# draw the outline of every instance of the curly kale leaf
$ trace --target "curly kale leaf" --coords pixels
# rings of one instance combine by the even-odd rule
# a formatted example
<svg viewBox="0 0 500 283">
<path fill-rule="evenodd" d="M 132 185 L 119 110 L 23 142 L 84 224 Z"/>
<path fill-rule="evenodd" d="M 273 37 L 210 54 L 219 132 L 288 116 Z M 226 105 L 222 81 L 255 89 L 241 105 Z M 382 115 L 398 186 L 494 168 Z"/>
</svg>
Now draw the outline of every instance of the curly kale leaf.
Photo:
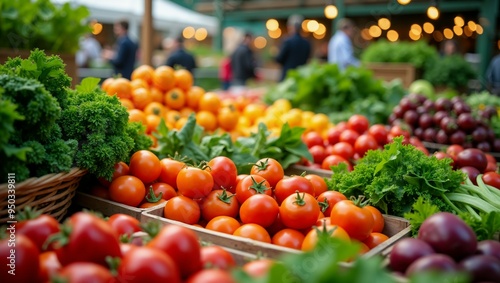
<svg viewBox="0 0 500 283">
<path fill-rule="evenodd" d="M 387 145 L 383 151 L 375 150 L 369 151 L 358 163 L 352 172 L 333 174 L 328 183 L 331 189 L 337 190 L 349 196 L 362 194 L 369 198 L 372 204 L 389 214 L 401 216 L 410 211 L 412 206 L 419 197 L 431 200 L 433 204 L 437 205 L 441 211 L 454 211 L 446 202 L 444 193 L 456 190 L 464 179 L 463 172 L 455 171 L 450 165 L 450 160 L 439 160 L 434 157 L 429 157 L 411 145 L 402 145 L 402 138 L 396 138 L 393 143 Z"/>
<path fill-rule="evenodd" d="M 18 57 L 9 59 L 0 69 L 2 72 L 28 79 L 35 79 L 44 85 L 46 90 L 53 96 L 56 98 L 62 108 L 66 107 L 67 95 L 67 90 L 71 85 L 71 78 L 65 73 L 65 64 L 59 56 L 53 55 L 48 56 L 41 50 L 36 49 L 31 51 L 30 56 L 26 59 L 22 59 Z"/>
</svg>

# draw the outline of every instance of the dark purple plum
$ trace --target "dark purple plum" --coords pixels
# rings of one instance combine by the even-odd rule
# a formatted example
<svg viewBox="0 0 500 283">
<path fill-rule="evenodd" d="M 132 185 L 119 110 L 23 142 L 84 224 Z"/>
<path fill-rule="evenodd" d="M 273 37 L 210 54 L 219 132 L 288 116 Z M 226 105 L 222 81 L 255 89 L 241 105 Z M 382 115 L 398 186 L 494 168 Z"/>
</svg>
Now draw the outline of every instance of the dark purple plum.
<svg viewBox="0 0 500 283">
<path fill-rule="evenodd" d="M 423 241 L 418 239 L 412 238 L 404 238 L 396 243 L 393 247 L 389 256 L 389 265 L 391 270 L 403 273 L 405 273 L 406 269 L 416 260 L 421 257 L 432 254 L 434 254 L 434 251 L 430 245 Z"/>
<path fill-rule="evenodd" d="M 442 119 L 445 117 L 449 116 L 448 112 L 444 111 L 437 111 L 433 116 L 433 121 L 435 125 L 439 125 L 440 124 Z"/>
<path fill-rule="evenodd" d="M 431 142 L 435 142 L 435 139 L 437 131 L 435 128 L 428 128 L 424 130 L 423 136 L 423 140 L 426 141 Z"/>
<path fill-rule="evenodd" d="M 488 255 L 475 255 L 462 260 L 457 266 L 462 270 L 466 272 L 471 276 L 472 282 L 500 282 L 500 260 L 495 257 Z"/>
<path fill-rule="evenodd" d="M 393 109 L 392 113 L 394 113 L 397 118 L 403 118 L 403 116 L 405 112 L 400 105 L 396 105 Z"/>
<path fill-rule="evenodd" d="M 471 107 L 467 104 L 464 102 L 458 102 L 454 104 L 453 105 L 453 110 L 456 114 L 457 116 L 462 114 L 465 113 L 470 113 L 471 111 Z"/>
<path fill-rule="evenodd" d="M 418 127 L 419 128 L 415 128 L 413 132 L 414 135 L 418 138 L 422 140 L 423 138 L 423 134 L 424 130 L 422 128 Z"/>
<path fill-rule="evenodd" d="M 466 166 L 462 167 L 459 167 L 461 171 L 465 173 L 472 182 L 476 185 L 477 185 L 477 177 L 480 173 L 480 172 L 477 168 L 470 166 Z"/>
<path fill-rule="evenodd" d="M 482 141 L 478 143 L 477 142 L 475 147 L 480 150 L 484 152 L 491 152 L 491 148 L 492 148 L 489 142 L 487 141 Z"/>
<path fill-rule="evenodd" d="M 469 148 L 464 150 L 457 155 L 457 167 L 471 166 L 476 168 L 481 172 L 483 172 L 487 165 L 487 160 L 486 156 L 483 151 L 480 150 L 476 148 Z"/>
<path fill-rule="evenodd" d="M 473 116 L 469 113 L 463 113 L 457 116 L 457 123 L 460 128 L 466 131 L 470 131 L 474 129 L 475 129 L 477 123 Z"/>
<path fill-rule="evenodd" d="M 409 125 L 412 126 L 412 127 L 417 125 L 419 120 L 419 116 L 417 112 L 414 110 L 410 110 L 406 111 L 403 117 L 404 121 Z"/>
<path fill-rule="evenodd" d="M 436 110 L 441 111 L 449 111 L 451 110 L 453 105 L 450 100 L 446 98 L 440 97 L 434 102 Z"/>
<path fill-rule="evenodd" d="M 409 110 L 415 110 L 417 106 L 418 106 L 416 101 L 413 100 L 407 96 L 408 97 L 403 97 L 400 101 L 399 105 L 401 108 L 403 112 L 405 112 Z"/>
<path fill-rule="evenodd" d="M 485 240 L 478 242 L 477 251 L 480 254 L 493 256 L 500 260 L 500 242 L 493 240 Z"/>
<path fill-rule="evenodd" d="M 440 212 L 431 216 L 424 221 L 421 226 L 418 233 L 418 239 L 422 240 L 428 243 L 437 253 L 441 253 L 449 256 L 455 259 L 461 259 L 466 257 L 475 253 L 477 248 L 477 240 L 474 231 L 461 219 L 456 215 L 446 212 Z"/>
<path fill-rule="evenodd" d="M 432 254 L 421 257 L 415 261 L 408 267 L 406 272 L 406 276 L 410 276 L 417 273 L 433 271 L 450 272 L 458 272 L 458 267 L 454 260 L 450 256 L 443 254 Z"/>
<path fill-rule="evenodd" d="M 433 101 L 429 99 L 428 99 L 424 101 L 422 105 L 427 111 L 427 112 L 431 112 L 435 111 L 435 105 Z"/>
<path fill-rule="evenodd" d="M 423 129 L 429 128 L 433 126 L 433 118 L 431 114 L 427 113 L 423 113 L 419 118 L 418 125 Z"/>
<path fill-rule="evenodd" d="M 449 140 L 448 135 L 445 130 L 441 129 L 437 131 L 436 136 L 435 138 L 437 143 L 443 144 L 447 144 Z"/>
<path fill-rule="evenodd" d="M 458 126 L 455 118 L 447 116 L 442 119 L 439 125 L 441 129 L 445 131 L 446 134 L 450 135 L 455 132 L 458 128 Z"/>
<path fill-rule="evenodd" d="M 498 138 L 496 138 L 493 142 L 493 151 L 496 152 L 500 152 L 500 139 Z"/>
<path fill-rule="evenodd" d="M 461 130 L 457 130 L 457 131 L 453 133 L 449 136 L 449 140 L 451 144 L 455 144 L 462 145 L 465 143 L 466 139 L 466 133 Z"/>
</svg>

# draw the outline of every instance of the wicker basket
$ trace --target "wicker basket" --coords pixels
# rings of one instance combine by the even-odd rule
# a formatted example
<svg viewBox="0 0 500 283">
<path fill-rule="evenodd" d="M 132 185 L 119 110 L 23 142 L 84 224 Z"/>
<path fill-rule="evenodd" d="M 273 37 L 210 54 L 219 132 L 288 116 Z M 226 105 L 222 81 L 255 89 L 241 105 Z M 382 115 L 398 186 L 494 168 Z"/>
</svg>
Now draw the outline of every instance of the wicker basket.
<svg viewBox="0 0 500 283">
<path fill-rule="evenodd" d="M 45 214 L 48 214 L 60 220 L 64 217 L 71 203 L 73 197 L 81 179 L 88 171 L 77 168 L 73 168 L 68 172 L 48 174 L 41 177 L 28 179 L 20 183 L 15 183 L 15 211 L 22 210 L 25 206 L 30 206 Z M 0 223 L 4 223 L 8 220 L 14 220 L 9 218 L 8 209 L 8 183 L 0 184 Z"/>
</svg>

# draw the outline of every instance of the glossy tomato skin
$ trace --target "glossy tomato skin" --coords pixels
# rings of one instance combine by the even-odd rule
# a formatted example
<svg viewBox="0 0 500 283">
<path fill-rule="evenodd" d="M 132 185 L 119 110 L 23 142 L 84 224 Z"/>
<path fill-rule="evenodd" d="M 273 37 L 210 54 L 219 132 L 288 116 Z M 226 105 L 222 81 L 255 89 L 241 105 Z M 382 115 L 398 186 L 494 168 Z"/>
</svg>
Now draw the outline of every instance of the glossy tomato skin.
<svg viewBox="0 0 500 283">
<path fill-rule="evenodd" d="M 151 185 L 155 196 L 159 196 L 161 192 L 161 195 L 162 199 L 167 200 L 171 199 L 173 197 L 177 196 L 177 192 L 176 192 L 175 188 L 170 185 L 166 183 L 160 182 L 158 182 Z"/>
<path fill-rule="evenodd" d="M 330 216 L 332 209 L 335 205 L 337 203 L 342 200 L 347 200 L 347 197 L 343 194 L 337 191 L 327 191 L 317 196 L 318 203 L 319 202 L 325 202 L 329 205 L 325 206 L 322 206 L 321 209 L 324 215 L 328 217 Z"/>
<path fill-rule="evenodd" d="M 123 258 L 118 270 L 118 282 L 140 283 L 149 282 L 164 282 L 181 283 L 181 277 L 177 266 L 173 259 L 173 258 L 159 250 L 153 248 L 143 247 L 138 247 L 130 251 L 124 258 Z"/>
<path fill-rule="evenodd" d="M 369 210 L 372 214 L 374 219 L 374 223 L 373 230 L 372 232 L 376 232 L 380 233 L 383 231 L 385 224 L 384 218 L 381 212 L 376 208 L 370 205 L 364 207 Z"/>
<path fill-rule="evenodd" d="M 219 246 L 205 246 L 201 248 L 201 261 L 203 266 L 211 268 L 217 268 L 219 269 L 228 270 L 233 267 L 236 266 L 236 262 L 233 256 L 226 250 Z"/>
<path fill-rule="evenodd" d="M 239 213 L 242 223 L 254 223 L 259 225 L 265 228 L 271 226 L 275 220 L 279 212 L 279 208 L 278 204 L 274 198 L 270 196 L 263 194 L 258 194 L 249 197 L 245 202 L 241 205 Z"/>
<path fill-rule="evenodd" d="M 220 189 L 218 190 L 214 190 L 209 193 L 207 197 L 202 200 L 200 205 L 202 218 L 209 221 L 215 217 L 220 216 L 229 216 L 234 218 L 237 217 L 240 206 L 234 194 Z"/>
<path fill-rule="evenodd" d="M 27 237 L 21 234 L 0 241 L 0 282 L 7 282 L 22 283 L 29 282 L 37 282 L 39 270 L 39 251 L 35 244 Z M 8 272 L 13 269 L 15 276 Z M 15 252 L 11 254 L 11 250 Z"/>
<path fill-rule="evenodd" d="M 500 174 L 499 174 L 496 172 L 486 172 L 482 177 L 483 182 L 488 185 L 492 186 L 498 189 L 500 189 Z"/>
<path fill-rule="evenodd" d="M 256 259 L 258 260 L 251 261 L 243 265 L 242 269 L 249 275 L 254 278 L 257 278 L 265 276 L 268 272 L 269 270 L 275 262 L 274 260 L 268 259 Z"/>
<path fill-rule="evenodd" d="M 258 241 L 264 242 L 267 243 L 271 243 L 271 238 L 268 232 L 261 226 L 257 224 L 251 223 L 247 224 L 244 224 L 239 227 L 233 234 L 233 235 L 252 239 Z"/>
<path fill-rule="evenodd" d="M 67 280 L 67 282 L 76 283 L 86 283 L 90 282 L 101 283 L 112 283 L 116 282 L 115 278 L 112 275 L 109 270 L 100 265 L 94 263 L 80 262 L 76 262 L 68 265 L 61 269 L 58 273 L 58 277 Z"/>
<path fill-rule="evenodd" d="M 333 208 L 330 216 L 332 225 L 337 225 L 341 227 L 348 233 L 351 238 L 361 241 L 363 241 L 369 237 L 372 232 L 374 224 L 374 219 L 372 213 L 368 209 L 359 207 L 355 205 L 352 201 L 348 200 L 344 200 L 337 203 Z"/>
<path fill-rule="evenodd" d="M 166 183 L 176 189 L 177 189 L 177 184 L 176 182 L 177 176 L 181 169 L 186 166 L 185 163 L 169 158 L 165 158 L 160 161 L 161 172 L 158 178 L 159 181 L 162 182 Z"/>
<path fill-rule="evenodd" d="M 121 161 L 121 162 L 116 163 L 114 166 L 114 170 L 113 174 L 112 179 L 111 181 L 121 176 L 128 175 L 129 173 L 129 167 L 126 163 Z M 103 178 L 98 178 L 99 183 L 100 183 L 106 188 L 108 188 L 110 186 L 111 182 Z"/>
<path fill-rule="evenodd" d="M 279 210 L 281 220 L 286 227 L 299 230 L 302 229 L 307 229 L 315 225 L 317 221 L 320 212 L 320 208 L 318 203 L 316 199 L 311 195 L 307 193 L 299 193 L 288 196 L 281 204 Z"/>
<path fill-rule="evenodd" d="M 338 155 L 348 160 L 352 159 L 354 156 L 354 146 L 347 142 L 339 142 L 332 146 L 331 153 L 328 155 Z"/>
<path fill-rule="evenodd" d="M 208 222 L 205 228 L 211 230 L 215 231 L 232 235 L 241 225 L 235 218 L 226 216 L 217 216 Z"/>
<path fill-rule="evenodd" d="M 178 173 L 176 182 L 179 194 L 180 194 L 193 199 L 199 199 L 205 197 L 209 194 L 212 189 L 214 185 L 214 181 L 212 175 L 208 172 L 199 168 L 193 167 L 185 167 Z"/>
<path fill-rule="evenodd" d="M 164 208 L 164 217 L 174 220 L 189 224 L 194 224 L 198 222 L 200 218 L 201 213 L 200 208 L 197 202 L 190 198 L 183 196 L 176 196 L 169 200 L 166 204 Z"/>
<path fill-rule="evenodd" d="M 156 155 L 150 151 L 146 150 L 139 150 L 132 155 L 130 160 L 129 167 L 129 173 L 134 176 L 135 176 L 141 180 L 145 183 L 150 183 L 156 180 L 160 176 L 161 170 L 160 161 Z"/>
<path fill-rule="evenodd" d="M 378 149 L 379 145 L 376 140 L 375 138 L 368 134 L 364 134 L 359 136 L 356 140 L 354 144 L 354 151 L 361 157 L 363 157 L 368 150 L 374 150 Z"/>
<path fill-rule="evenodd" d="M 198 271 L 202 269 L 200 247 L 196 234 L 192 230 L 179 226 L 169 225 L 164 227 L 155 238 L 147 244 L 147 247 L 155 249 L 163 252 L 170 256 L 180 270 L 180 274 L 182 278 L 186 278 Z"/>
<path fill-rule="evenodd" d="M 111 184 L 109 190 L 111 200 L 132 206 L 138 206 L 143 200 L 146 194 L 146 190 L 144 185 L 142 181 L 138 178 L 134 176 L 129 175 L 125 175 L 117 178 Z"/>
<path fill-rule="evenodd" d="M 264 158 L 256 162 L 256 164 L 252 166 L 250 173 L 252 175 L 259 175 L 266 179 L 269 183 L 272 188 L 274 188 L 278 182 L 284 177 L 284 172 L 283 168 L 280 163 L 276 160 L 271 158 Z"/>
<path fill-rule="evenodd" d="M 236 283 L 236 280 L 232 278 L 230 272 L 224 270 L 218 269 L 206 269 L 201 271 L 200 271 L 193 275 L 187 279 L 186 283 Z"/>
<path fill-rule="evenodd" d="M 308 251 L 314 249 L 318 241 L 318 237 L 319 237 L 318 233 L 328 233 L 332 237 L 338 238 L 348 242 L 350 242 L 350 238 L 347 232 L 342 228 L 338 226 L 334 225 L 328 225 L 326 224 L 318 229 L 311 229 L 306 235 L 303 241 L 301 248 L 304 251 Z"/>
<path fill-rule="evenodd" d="M 61 268 L 61 265 L 58 260 L 57 257 L 56 253 L 53 251 L 45 251 L 47 252 L 40 253 L 39 258 L 40 265 L 39 272 L 39 278 L 40 282 L 49 282 L 49 280 L 54 274 L 58 273 Z"/>
<path fill-rule="evenodd" d="M 352 116 L 348 119 L 347 123 L 347 127 L 352 130 L 356 131 L 357 133 L 362 134 L 368 130 L 370 124 L 368 119 L 365 116 L 357 114 Z"/>
<path fill-rule="evenodd" d="M 129 235 L 129 236 L 136 232 L 138 232 L 142 230 L 140 226 L 140 221 L 135 218 L 129 215 L 128 215 L 120 213 L 112 215 L 107 222 L 108 224 L 116 234 L 119 237 L 124 234 Z"/>
<path fill-rule="evenodd" d="M 248 175 L 243 178 L 237 185 L 236 190 L 236 198 L 241 205 L 247 199 L 251 196 L 257 194 L 262 193 L 267 195 L 272 196 L 272 191 L 271 186 L 267 180 L 263 177 L 259 175 Z"/>
<path fill-rule="evenodd" d="M 386 144 L 387 142 L 387 137 L 388 133 L 387 129 L 384 125 L 380 124 L 373 124 L 368 130 L 368 134 L 372 135 L 374 137 L 378 144 L 382 146 Z"/>
<path fill-rule="evenodd" d="M 230 192 L 234 193 L 236 188 L 237 182 L 237 169 L 235 163 L 230 159 L 224 156 L 219 156 L 214 158 L 209 161 L 207 170 L 209 171 L 213 178 L 214 183 L 213 190 L 227 189 Z"/>
<path fill-rule="evenodd" d="M 16 235 L 22 234 L 28 237 L 37 247 L 39 251 L 43 251 L 44 244 L 50 236 L 60 231 L 58 221 L 53 217 L 49 215 L 41 215 L 33 219 L 22 221 L 16 224 Z M 52 249 L 52 244 L 47 248 Z"/>
<path fill-rule="evenodd" d="M 348 170 L 352 172 L 353 168 L 350 162 L 341 156 L 337 155 L 328 155 L 323 161 L 321 165 L 321 169 L 330 170 L 331 170 L 330 167 L 333 166 L 337 165 L 342 162 L 346 164 L 347 164 Z"/>
<path fill-rule="evenodd" d="M 366 238 L 363 242 L 369 249 L 373 249 L 375 247 L 379 245 L 385 241 L 388 240 L 388 236 L 385 235 L 381 233 L 376 232 L 372 232 L 367 239 Z"/>
<path fill-rule="evenodd" d="M 68 223 L 71 228 L 68 244 L 56 249 L 57 258 L 63 267 L 74 262 L 91 262 L 99 264 L 103 266 L 107 266 L 106 259 L 107 256 L 116 257 L 121 257 L 121 251 L 119 246 L 118 237 L 109 225 L 103 220 L 91 214 L 82 212 L 78 212 L 71 216 Z M 56 246 L 59 244 L 56 241 Z"/>
<path fill-rule="evenodd" d="M 314 191 L 314 196 L 318 196 L 322 193 L 328 190 L 328 186 L 327 185 L 324 178 L 318 175 L 314 174 L 309 174 L 303 177 L 310 181 L 313 187 Z"/>
<path fill-rule="evenodd" d="M 272 242 L 273 244 L 286 247 L 300 250 L 305 237 L 303 233 L 299 231 L 294 229 L 287 228 L 277 232 L 272 238 Z"/>
<path fill-rule="evenodd" d="M 304 177 L 300 176 L 291 176 L 291 177 L 280 180 L 276 185 L 274 192 L 275 197 L 279 205 L 282 203 L 284 199 L 293 194 L 297 191 L 303 193 L 307 193 L 313 196 L 315 195 L 315 191 L 313 186 L 311 182 Z"/>
</svg>

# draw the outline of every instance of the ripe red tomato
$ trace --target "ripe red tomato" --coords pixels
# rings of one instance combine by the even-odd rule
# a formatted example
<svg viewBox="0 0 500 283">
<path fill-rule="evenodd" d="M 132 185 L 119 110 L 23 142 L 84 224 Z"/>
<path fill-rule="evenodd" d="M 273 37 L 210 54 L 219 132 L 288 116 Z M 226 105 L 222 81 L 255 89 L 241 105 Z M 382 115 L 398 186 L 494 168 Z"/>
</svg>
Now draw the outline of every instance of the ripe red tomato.
<svg viewBox="0 0 500 283">
<path fill-rule="evenodd" d="M 315 198 L 311 195 L 307 193 L 297 193 L 289 196 L 281 203 L 279 210 L 281 220 L 286 227 L 299 230 L 302 229 L 307 229 L 313 226 L 317 221 L 320 210 L 319 204 Z"/>
<path fill-rule="evenodd" d="M 174 225 L 169 225 L 163 227 L 156 237 L 153 238 L 147 245 L 147 247 L 164 252 L 165 254 L 169 255 L 176 264 L 179 269 L 182 278 L 186 278 L 198 271 L 202 269 L 200 246 L 198 242 L 198 238 L 193 231 L 183 227 Z"/>
<path fill-rule="evenodd" d="M 337 126 L 329 128 L 327 131 L 327 140 L 329 145 L 334 145 L 340 141 L 340 134 L 345 130 Z"/>
<path fill-rule="evenodd" d="M 160 161 L 161 171 L 159 178 L 158 176 L 158 181 L 166 183 L 176 189 L 177 189 L 177 184 L 176 182 L 177 176 L 181 169 L 186 166 L 185 163 L 169 158 L 165 158 Z"/>
<path fill-rule="evenodd" d="M 199 168 L 195 167 L 188 166 L 183 168 L 178 174 L 176 182 L 179 194 L 180 194 L 193 199 L 199 199 L 205 197 L 209 194 L 212 189 L 214 185 L 214 181 L 212 175 L 208 172 Z"/>
<path fill-rule="evenodd" d="M 410 130 L 401 125 L 395 125 L 390 128 L 390 130 L 388 136 L 392 137 L 392 138 L 388 140 L 391 141 L 393 137 L 403 136 L 404 138 L 404 140 L 409 141 L 411 134 L 410 135 Z"/>
<path fill-rule="evenodd" d="M 39 273 L 40 282 L 51 282 L 48 280 L 57 273 L 58 273 L 61 268 L 61 265 L 58 260 L 57 257 L 56 253 L 53 251 L 47 251 L 40 254 L 39 257 L 40 266 Z"/>
<path fill-rule="evenodd" d="M 245 272 L 253 278 L 257 278 L 262 277 L 267 275 L 269 270 L 275 262 L 274 260 L 268 259 L 258 259 L 245 263 L 242 268 Z"/>
<path fill-rule="evenodd" d="M 183 196 L 177 196 L 170 199 L 166 204 L 164 208 L 164 217 L 170 219 L 178 221 L 189 224 L 194 224 L 198 222 L 200 218 L 201 213 L 200 208 L 197 202 L 190 198 Z"/>
<path fill-rule="evenodd" d="M 170 256 L 158 248 L 154 247 L 137 247 L 128 252 L 123 258 L 120 265 L 119 265 L 117 278 L 119 282 L 142 283 L 147 282 L 166 282 L 181 283 L 181 278 L 179 268 L 173 258 L 174 255 Z M 158 237 L 157 235 L 153 241 Z M 170 225 L 174 227 L 178 226 Z"/>
<path fill-rule="evenodd" d="M 232 235 L 236 230 L 238 228 L 241 226 L 239 222 L 235 218 L 226 216 L 217 216 L 208 222 L 205 228 L 211 230 Z"/>
<path fill-rule="evenodd" d="M 314 249 L 318 241 L 318 237 L 319 237 L 318 233 L 325 233 L 333 237 L 341 239 L 350 242 L 350 238 L 347 232 L 342 228 L 338 226 L 334 225 L 329 225 L 325 224 L 317 229 L 312 229 L 308 232 L 303 241 L 301 248 L 304 251 L 308 251 Z"/>
<path fill-rule="evenodd" d="M 240 206 L 234 194 L 225 190 L 219 189 L 221 190 L 214 190 L 209 193 L 207 197 L 202 200 L 200 206 L 202 218 L 209 221 L 215 217 L 220 216 L 228 216 L 236 218 L 238 214 Z"/>
<path fill-rule="evenodd" d="M 201 248 L 201 258 L 202 266 L 212 268 L 216 268 L 226 270 L 228 270 L 235 266 L 236 266 L 236 262 L 233 256 L 226 250 L 219 246 L 205 246 Z"/>
<path fill-rule="evenodd" d="M 336 205 L 335 204 L 342 200 L 347 200 L 347 197 L 343 194 L 337 191 L 333 191 L 329 190 L 324 192 L 318 196 L 317 197 L 318 202 L 320 203 L 321 210 L 325 216 L 330 216 L 332 208 Z"/>
<path fill-rule="evenodd" d="M 354 152 L 358 154 L 360 158 L 363 157 L 368 150 L 374 150 L 378 149 L 379 145 L 376 140 L 375 138 L 368 134 L 364 134 L 359 136 L 356 140 L 354 144 Z"/>
<path fill-rule="evenodd" d="M 379 245 L 385 241 L 389 239 L 389 237 L 381 233 L 376 232 L 372 232 L 367 239 L 366 238 L 363 242 L 369 249 L 373 249 L 375 247 Z"/>
<path fill-rule="evenodd" d="M 59 222 L 53 217 L 49 215 L 39 215 L 32 219 L 28 219 L 20 222 L 16 224 L 16 235 L 24 235 L 28 237 L 37 247 L 40 251 L 44 251 L 44 244 L 50 236 L 60 231 L 59 226 Z M 29 215 L 26 217 L 32 217 L 29 212 L 26 211 L 24 212 Z M 50 250 L 54 247 L 51 245 L 47 248 Z"/>
<path fill-rule="evenodd" d="M 374 219 L 374 224 L 372 232 L 376 232 L 381 233 L 383 230 L 385 225 L 385 221 L 381 212 L 376 208 L 370 205 L 365 206 L 365 208 L 369 210 L 372 214 Z"/>
<path fill-rule="evenodd" d="M 17 283 L 34 282 L 38 282 L 39 265 L 39 251 L 35 244 L 26 236 L 21 234 L 17 235 L 13 233 L 9 233 L 9 238 L 0 241 L 0 282 L 13 282 Z M 15 276 L 8 272 L 14 272 Z M 16 252 L 11 253 L 12 249 Z"/>
<path fill-rule="evenodd" d="M 454 161 L 456 164 L 458 154 L 464 150 L 464 149 L 461 145 L 455 144 L 454 144 L 447 147 L 446 152 Z"/>
<path fill-rule="evenodd" d="M 353 158 L 355 153 L 353 145 L 347 142 L 339 142 L 332 146 L 331 154 L 329 155 L 337 155 L 349 160 Z"/>
<path fill-rule="evenodd" d="M 139 220 L 129 215 L 119 213 L 113 215 L 109 218 L 107 222 L 108 224 L 116 234 L 119 237 L 124 234 L 129 236 L 136 232 L 141 231 L 142 231 Z"/>
<path fill-rule="evenodd" d="M 146 194 L 146 190 L 143 182 L 138 178 L 134 176 L 127 175 L 116 178 L 111 184 L 109 190 L 111 200 L 132 206 L 138 206 L 143 200 Z"/>
<path fill-rule="evenodd" d="M 114 170 L 113 175 L 111 181 L 121 176 L 128 175 L 129 175 L 129 166 L 124 162 L 119 162 L 114 165 Z M 98 178 L 98 181 L 106 188 L 108 188 L 110 186 L 111 182 L 101 177 L 102 178 Z"/>
<path fill-rule="evenodd" d="M 337 225 L 341 227 L 348 233 L 350 237 L 357 240 L 362 241 L 368 238 L 373 229 L 374 224 L 374 220 L 372 212 L 368 209 L 359 207 L 350 200 L 344 200 L 337 203 L 333 208 L 330 216 L 332 225 Z"/>
<path fill-rule="evenodd" d="M 252 166 L 250 173 L 252 175 L 259 175 L 266 179 L 269 183 L 273 189 L 279 180 L 283 179 L 284 175 L 284 171 L 282 166 L 277 160 L 270 158 L 263 158 L 256 162 L 256 164 Z"/>
<path fill-rule="evenodd" d="M 166 183 L 160 182 L 158 182 L 151 185 L 155 196 L 159 196 L 161 192 L 161 198 L 165 200 L 168 200 L 178 195 L 175 189 L 170 185 Z"/>
<path fill-rule="evenodd" d="M 258 224 L 264 228 L 272 225 L 276 218 L 279 212 L 279 208 L 278 204 L 274 198 L 268 195 L 264 194 L 257 194 L 252 196 L 251 196 L 241 205 L 239 213 L 241 222 L 246 224 L 251 223 Z"/>
<path fill-rule="evenodd" d="M 373 124 L 368 130 L 368 134 L 369 134 L 374 137 L 378 144 L 382 146 L 386 144 L 387 143 L 387 139 L 388 131 L 385 125 L 379 124 Z"/>
<path fill-rule="evenodd" d="M 243 179 L 247 176 L 249 176 L 249 174 L 238 174 L 236 180 L 237 178 L 236 184 L 237 184 Z"/>
<path fill-rule="evenodd" d="M 218 269 L 206 269 L 198 272 L 194 274 L 185 281 L 187 283 L 236 283 L 236 280 L 234 279 L 229 271 Z"/>
<path fill-rule="evenodd" d="M 486 172 L 482 177 L 483 182 L 488 185 L 492 186 L 498 189 L 500 189 L 500 174 L 499 174 L 496 172 Z"/>
<path fill-rule="evenodd" d="M 296 193 L 297 191 L 303 193 L 307 193 L 313 196 L 315 195 L 315 191 L 312 184 L 309 180 L 304 177 L 300 176 L 290 176 L 292 177 L 282 179 L 275 185 L 274 195 L 279 205 L 289 196 Z"/>
<path fill-rule="evenodd" d="M 116 234 L 108 224 L 103 220 L 89 213 L 81 212 L 77 212 L 70 217 L 67 224 L 71 227 L 71 232 L 66 244 L 64 240 L 60 240 L 55 243 L 57 256 L 62 267 L 74 262 L 91 262 L 99 264 L 103 266 L 107 266 L 106 257 L 121 257 L 121 253 L 118 238 Z"/>
<path fill-rule="evenodd" d="M 257 224 L 251 223 L 247 224 L 244 224 L 239 227 L 233 234 L 234 236 L 238 236 L 247 238 L 267 243 L 271 243 L 271 238 L 268 232 L 261 226 Z"/>
<path fill-rule="evenodd" d="M 63 282 L 80 283 L 94 282 L 97 283 L 107 283 L 114 282 L 115 279 L 109 270 L 100 265 L 94 263 L 86 262 L 76 262 L 68 265 L 63 268 L 58 272 L 57 277 L 66 280 Z"/>
<path fill-rule="evenodd" d="M 239 203 L 241 204 L 247 199 L 251 196 L 257 194 L 264 194 L 272 196 L 272 190 L 270 185 L 268 181 L 263 177 L 259 175 L 248 175 L 241 180 L 237 185 L 236 190 L 236 197 Z"/>
<path fill-rule="evenodd" d="M 313 158 L 314 163 L 316 163 L 321 164 L 324 159 L 327 155 L 325 147 L 322 145 L 314 145 L 308 149 Z"/>
<path fill-rule="evenodd" d="M 305 237 L 303 233 L 299 231 L 294 229 L 287 228 L 277 232 L 272 238 L 272 242 L 273 244 L 286 247 L 300 250 L 302 246 L 302 243 Z"/>
<path fill-rule="evenodd" d="M 324 144 L 323 138 L 322 137 L 318 132 L 312 131 L 304 134 L 302 137 L 303 142 L 305 143 L 308 148 L 310 148 L 313 146 L 318 145 L 323 146 Z"/>
<path fill-rule="evenodd" d="M 146 150 L 139 150 L 132 155 L 130 160 L 129 169 L 130 174 L 137 177 L 145 183 L 150 183 L 156 180 L 160 176 L 161 170 L 160 161 L 156 155 L 150 151 Z"/>
<path fill-rule="evenodd" d="M 330 155 L 325 158 L 321 166 L 321 168 L 327 170 L 331 170 L 331 168 L 329 167 L 337 165 L 342 162 L 346 163 L 349 171 L 351 171 L 354 169 L 353 168 L 350 162 L 344 158 L 338 155 Z"/>
<path fill-rule="evenodd" d="M 357 131 L 350 129 L 346 129 L 340 134 L 339 139 L 340 142 L 346 142 L 354 146 L 354 144 L 356 140 L 360 135 Z"/>
<path fill-rule="evenodd" d="M 214 185 L 213 190 L 227 189 L 230 192 L 234 193 L 236 188 L 237 182 L 237 169 L 235 163 L 230 159 L 224 156 L 219 156 L 212 159 L 208 162 L 208 170 L 212 176 L 214 181 Z"/>
<path fill-rule="evenodd" d="M 357 133 L 361 134 L 365 133 L 368 129 L 370 124 L 368 119 L 365 116 L 357 114 L 350 117 L 347 122 L 347 127 L 352 130 L 356 131 Z"/>
<path fill-rule="evenodd" d="M 328 186 L 327 185 L 324 178 L 318 175 L 314 174 L 309 174 L 303 177 L 310 181 L 313 187 L 314 191 L 314 196 L 318 196 L 322 193 L 328 190 Z"/>
</svg>

